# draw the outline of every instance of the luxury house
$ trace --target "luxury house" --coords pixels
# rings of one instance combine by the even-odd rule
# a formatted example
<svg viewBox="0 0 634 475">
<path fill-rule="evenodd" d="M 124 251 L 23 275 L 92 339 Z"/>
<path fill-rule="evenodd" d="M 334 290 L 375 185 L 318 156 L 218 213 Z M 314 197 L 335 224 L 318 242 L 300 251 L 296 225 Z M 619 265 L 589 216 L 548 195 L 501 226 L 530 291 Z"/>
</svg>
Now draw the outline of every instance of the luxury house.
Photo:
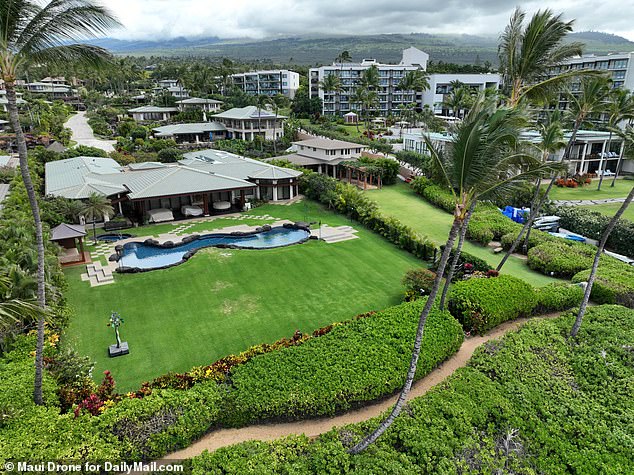
<svg viewBox="0 0 634 475">
<path fill-rule="evenodd" d="M 153 129 L 153 137 L 163 139 L 174 139 L 178 144 L 193 143 L 209 143 L 218 140 L 227 138 L 227 128 L 222 124 L 218 122 L 201 122 L 199 123 L 193 123 L 171 124 Z"/>
<path fill-rule="evenodd" d="M 31 83 L 26 83 L 24 86 L 26 90 L 34 94 L 41 94 L 54 99 L 63 99 L 74 95 L 75 93 L 70 85 L 58 83 L 42 82 L 33 82 Z"/>
<path fill-rule="evenodd" d="M 618 160 L 623 153 L 624 141 L 614 133 L 610 138 L 609 132 L 590 130 L 579 130 L 577 134 L 570 153 L 570 157 L 567 161 L 570 174 L 597 173 L 599 169 L 615 172 Z M 416 152 L 424 154 L 428 151 L 422 135 L 418 133 L 404 133 L 403 138 L 403 150 Z M 444 148 L 452 139 L 451 134 L 429 133 L 429 138 L 437 146 Z M 522 139 L 531 143 L 537 144 L 542 140 L 536 131 L 527 131 L 522 134 Z M 630 173 L 634 172 L 634 161 L 629 159 L 622 162 L 622 170 Z M 556 161 L 563 161 L 564 147 L 555 153 L 550 155 L 549 160 Z M 571 136 L 571 131 L 564 132 L 564 139 L 567 143 Z"/>
<path fill-rule="evenodd" d="M 296 165 L 304 167 L 330 176 L 337 177 L 337 165 L 344 161 L 352 161 L 360 157 L 363 152 L 367 151 L 367 147 L 356 143 L 320 138 L 314 138 L 305 140 L 294 142 L 292 148 L 294 153 L 282 156 L 276 158 L 287 160 Z"/>
<path fill-rule="evenodd" d="M 230 110 L 211 116 L 218 122 L 224 125 L 228 131 L 227 138 L 247 140 L 253 140 L 257 135 L 269 140 L 277 139 L 282 137 L 284 133 L 284 126 L 285 116 L 278 115 L 265 109 L 260 109 L 254 106 L 249 106 L 242 108 L 234 108 Z"/>
<path fill-rule="evenodd" d="M 177 106 L 180 111 L 194 110 L 199 109 L 205 112 L 218 112 L 222 106 L 223 102 L 218 100 L 201 98 L 190 98 L 182 100 L 176 102 Z"/>
<path fill-rule="evenodd" d="M 206 215 L 244 209 L 246 201 L 258 199 L 274 201 L 291 199 L 298 194 L 297 180 L 301 172 L 280 167 L 217 150 L 204 150 L 187 154 L 180 162 L 167 164 L 155 162 L 138 163 L 123 167 L 110 158 L 90 157 L 78 157 L 47 163 L 45 167 L 45 186 L 47 195 L 79 200 L 86 199 L 93 193 L 108 197 L 118 212 L 137 222 L 155 222 L 172 220 L 176 217 Z"/>
<path fill-rule="evenodd" d="M 150 121 L 166 121 L 170 120 L 172 116 L 176 115 L 179 111 L 179 109 L 175 107 L 142 106 L 137 108 L 129 109 L 127 112 L 134 120 L 139 122 Z"/>
<path fill-rule="evenodd" d="M 253 95 L 263 95 L 274 96 L 280 94 L 289 97 L 290 99 L 294 98 L 296 92 L 299 87 L 299 74 L 295 72 L 287 70 L 266 70 L 262 71 L 255 71 L 230 75 L 234 85 L 246 93 Z"/>
</svg>

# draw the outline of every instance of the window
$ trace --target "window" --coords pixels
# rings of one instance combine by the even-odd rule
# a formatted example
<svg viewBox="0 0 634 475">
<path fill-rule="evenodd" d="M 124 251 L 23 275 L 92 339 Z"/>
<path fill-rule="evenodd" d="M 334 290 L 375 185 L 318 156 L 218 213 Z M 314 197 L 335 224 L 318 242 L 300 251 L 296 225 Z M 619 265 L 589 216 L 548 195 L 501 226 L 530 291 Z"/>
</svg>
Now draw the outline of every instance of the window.
<svg viewBox="0 0 634 475">
<path fill-rule="evenodd" d="M 620 60 L 612 60 L 610 63 L 610 68 L 613 69 L 623 69 L 627 68 L 628 64 L 628 60 L 627 59 L 624 59 Z"/>
<path fill-rule="evenodd" d="M 618 70 L 620 71 L 614 71 L 612 74 L 612 79 L 624 79 L 625 77 L 625 73 L 627 73 L 623 70 Z"/>
</svg>

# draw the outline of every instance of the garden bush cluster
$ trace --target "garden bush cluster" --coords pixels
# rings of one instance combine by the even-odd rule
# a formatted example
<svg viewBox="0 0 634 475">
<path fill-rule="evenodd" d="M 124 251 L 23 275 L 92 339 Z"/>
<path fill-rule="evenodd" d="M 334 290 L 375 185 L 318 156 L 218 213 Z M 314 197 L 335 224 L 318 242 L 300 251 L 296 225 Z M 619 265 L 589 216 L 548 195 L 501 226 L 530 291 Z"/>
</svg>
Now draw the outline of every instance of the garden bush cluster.
<svg viewBox="0 0 634 475">
<path fill-rule="evenodd" d="M 598 303 L 619 304 L 630 308 L 634 308 L 634 266 L 614 262 L 610 265 L 600 265 L 598 269 L 597 274 L 591 293 L 591 299 Z M 575 274 L 572 279 L 573 282 L 585 282 L 589 279 L 590 269 L 587 269 Z"/>
<path fill-rule="evenodd" d="M 634 404 L 628 383 L 634 376 L 634 367 L 631 363 L 631 343 L 634 338 L 634 311 L 614 306 L 589 308 L 575 345 L 566 339 L 575 316 L 571 314 L 556 319 L 531 322 L 499 341 L 492 341 L 477 350 L 467 367 L 460 369 L 443 384 L 409 403 L 407 408 L 383 436 L 364 453 L 353 456 L 347 453 L 348 448 L 378 425 L 378 419 L 333 430 L 314 440 L 304 436 L 293 436 L 271 442 L 252 441 L 206 453 L 192 460 L 193 474 L 256 473 L 331 474 L 386 473 L 448 474 L 505 473 L 595 473 L 618 474 L 634 472 L 634 460 L 631 456 L 631 446 L 623 441 L 623 434 L 628 432 Z"/>
<path fill-rule="evenodd" d="M 555 214 L 561 217 L 560 224 L 562 227 L 572 232 L 577 233 L 592 239 L 600 240 L 612 217 L 607 216 L 595 211 L 573 207 L 562 207 L 555 209 Z M 634 223 L 625 219 L 621 219 L 617 223 L 610 235 L 605 246 L 614 252 L 634 258 Z"/>
<path fill-rule="evenodd" d="M 369 198 L 367 194 L 352 185 L 342 183 L 334 178 L 314 173 L 300 177 L 300 184 L 302 192 L 310 198 L 317 200 L 338 212 L 346 215 L 381 235 L 399 247 L 422 259 L 429 260 L 433 259 L 437 248 L 435 243 L 428 238 L 420 235 L 397 219 L 381 213 L 377 204 Z"/>
</svg>

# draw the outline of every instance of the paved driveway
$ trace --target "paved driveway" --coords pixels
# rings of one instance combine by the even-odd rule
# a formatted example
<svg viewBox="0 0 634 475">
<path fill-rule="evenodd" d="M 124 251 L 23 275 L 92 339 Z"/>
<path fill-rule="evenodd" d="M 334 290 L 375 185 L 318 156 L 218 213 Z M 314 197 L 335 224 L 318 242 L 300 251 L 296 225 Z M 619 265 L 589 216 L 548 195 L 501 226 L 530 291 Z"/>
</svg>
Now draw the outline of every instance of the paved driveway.
<svg viewBox="0 0 634 475">
<path fill-rule="evenodd" d="M 82 145 L 94 147 L 110 152 L 114 151 L 114 145 L 117 141 L 99 139 L 95 137 L 91 128 L 89 125 L 84 111 L 79 111 L 66 122 L 65 126 L 71 129 L 72 133 L 72 140 L 76 141 L 78 145 Z"/>
</svg>

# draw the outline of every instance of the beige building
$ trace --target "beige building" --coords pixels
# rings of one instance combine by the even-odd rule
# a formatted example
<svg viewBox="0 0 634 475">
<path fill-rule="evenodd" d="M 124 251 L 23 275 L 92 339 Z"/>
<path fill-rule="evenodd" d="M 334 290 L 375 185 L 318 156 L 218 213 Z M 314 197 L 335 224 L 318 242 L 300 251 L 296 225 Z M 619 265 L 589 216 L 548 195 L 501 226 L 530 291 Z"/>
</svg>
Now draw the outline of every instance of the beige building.
<svg viewBox="0 0 634 475">
<path fill-rule="evenodd" d="M 323 138 L 312 138 L 310 139 L 293 142 L 293 149 L 295 153 L 278 157 L 277 158 L 287 160 L 296 165 L 304 167 L 337 178 L 338 164 L 345 161 L 353 161 L 360 157 L 362 153 L 367 150 L 367 147 L 360 144 L 338 140 L 334 140 Z"/>
</svg>

